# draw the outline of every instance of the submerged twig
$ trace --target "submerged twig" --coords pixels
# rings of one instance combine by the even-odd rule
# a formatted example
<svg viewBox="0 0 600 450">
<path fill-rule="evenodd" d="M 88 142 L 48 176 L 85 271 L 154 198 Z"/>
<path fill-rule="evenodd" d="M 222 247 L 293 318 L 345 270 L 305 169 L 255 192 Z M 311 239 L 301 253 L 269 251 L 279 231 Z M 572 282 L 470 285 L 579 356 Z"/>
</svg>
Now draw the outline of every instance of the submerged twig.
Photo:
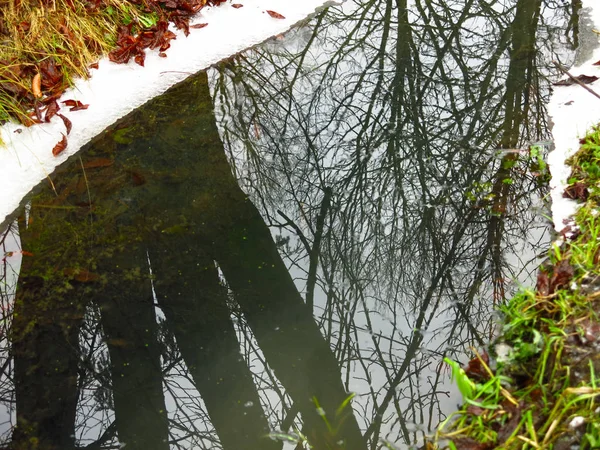
<svg viewBox="0 0 600 450">
<path fill-rule="evenodd" d="M 585 89 L 596 97 L 600 99 L 600 95 L 588 86 L 586 85 L 570 73 L 565 69 L 556 61 L 552 61 L 552 62 L 562 73 L 567 75 L 573 82 L 579 85 Z"/>
</svg>

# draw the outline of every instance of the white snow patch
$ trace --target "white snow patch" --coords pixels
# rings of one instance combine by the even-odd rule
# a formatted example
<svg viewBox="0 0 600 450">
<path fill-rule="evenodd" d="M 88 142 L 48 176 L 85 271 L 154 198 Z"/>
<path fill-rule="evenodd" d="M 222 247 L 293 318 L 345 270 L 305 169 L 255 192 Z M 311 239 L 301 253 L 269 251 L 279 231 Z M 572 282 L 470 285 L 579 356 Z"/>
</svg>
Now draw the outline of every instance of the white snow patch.
<svg viewBox="0 0 600 450">
<path fill-rule="evenodd" d="M 37 125 L 27 128 L 10 122 L 0 128 L 0 136 L 6 147 L 0 147 L 0 223 L 14 210 L 25 195 L 60 164 L 115 121 L 189 76 L 223 59 L 286 31 L 297 22 L 304 19 L 324 4 L 324 0 L 239 0 L 243 7 L 235 10 L 230 3 L 201 10 L 191 23 L 209 23 L 203 29 L 190 29 L 190 35 L 186 38 L 181 31 L 172 30 L 177 34 L 177 39 L 172 41 L 166 58 L 158 57 L 158 50 L 146 52 L 145 67 L 141 67 L 132 61 L 125 65 L 114 64 L 105 58 L 100 61 L 98 70 L 91 70 L 92 77 L 88 80 L 80 80 L 59 99 L 62 114 L 69 118 L 73 124 L 66 150 L 56 158 L 52 154 L 52 150 L 66 132 L 62 119 L 55 116 L 50 123 Z M 66 99 L 74 99 L 90 105 L 87 110 L 70 112 L 60 102 Z M 266 10 L 275 11 L 283 15 L 286 19 L 277 19 L 270 17 Z"/>
<path fill-rule="evenodd" d="M 592 127 L 600 122 L 600 98 L 596 97 L 579 85 L 566 86 L 559 86 L 555 88 L 548 107 L 549 114 L 554 125 L 552 131 L 556 149 L 549 154 L 548 161 L 552 177 L 550 184 L 552 201 L 552 216 L 556 231 L 563 229 L 565 221 L 576 212 L 577 206 L 575 201 L 563 198 L 562 194 L 566 186 L 571 169 L 565 164 L 565 160 L 579 149 L 579 141 Z M 600 60 L 600 46 L 593 51 L 593 55 L 583 63 L 572 67 L 569 71 L 572 75 L 577 76 L 582 74 L 600 76 L 600 68 L 592 64 Z M 591 18 L 594 24 L 594 29 L 600 29 L 600 7 L 595 0 L 583 0 L 583 8 L 589 8 Z M 588 86 L 600 95 L 600 79 Z"/>
</svg>

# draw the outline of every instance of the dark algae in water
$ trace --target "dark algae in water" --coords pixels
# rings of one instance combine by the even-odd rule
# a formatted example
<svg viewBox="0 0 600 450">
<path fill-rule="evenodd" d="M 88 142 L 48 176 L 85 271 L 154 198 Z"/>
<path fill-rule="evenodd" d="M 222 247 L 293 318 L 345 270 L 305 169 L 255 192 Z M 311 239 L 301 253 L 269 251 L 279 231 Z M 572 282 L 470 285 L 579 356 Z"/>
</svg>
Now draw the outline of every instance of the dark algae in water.
<svg viewBox="0 0 600 450">
<path fill-rule="evenodd" d="M 122 149 L 110 130 L 94 143 L 86 155 L 54 177 L 57 196 L 50 186 L 32 198 L 31 212 L 19 220 L 21 242 L 34 256 L 24 260 L 17 290 L 13 331 L 17 410 L 17 423 L 11 443 L 17 448 L 27 448 L 34 438 L 40 448 L 73 448 L 76 405 L 82 380 L 78 363 L 86 362 L 77 338 L 90 310 L 100 318 L 110 358 L 104 380 L 112 390 L 113 424 L 106 428 L 130 449 L 169 448 L 169 423 L 162 385 L 159 332 L 170 333 L 201 397 L 223 448 L 281 448 L 281 442 L 267 437 L 270 431 L 252 376 L 240 353 L 229 304 L 235 300 L 253 332 L 257 343 L 302 417 L 306 436 L 322 447 L 366 448 L 351 407 L 337 411 L 350 395 L 344 390 L 337 361 L 295 286 L 262 217 L 233 176 L 216 128 L 206 74 L 202 73 L 153 103 L 149 115 L 133 114 L 118 127 L 131 127 L 132 146 Z M 143 136 L 155 136 L 151 129 L 160 129 L 160 136 L 171 144 L 170 148 L 156 147 Z M 154 318 L 154 297 L 164 313 L 166 330 L 160 331 Z M 227 288 L 221 283 L 215 261 L 227 280 Z"/>
</svg>

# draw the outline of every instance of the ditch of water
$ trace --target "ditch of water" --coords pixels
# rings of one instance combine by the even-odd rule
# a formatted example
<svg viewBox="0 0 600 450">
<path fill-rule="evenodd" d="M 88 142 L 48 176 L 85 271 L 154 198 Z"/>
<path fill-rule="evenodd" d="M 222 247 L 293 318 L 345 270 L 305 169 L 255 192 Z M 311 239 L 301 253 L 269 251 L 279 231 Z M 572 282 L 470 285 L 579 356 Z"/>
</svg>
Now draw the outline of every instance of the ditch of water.
<svg viewBox="0 0 600 450">
<path fill-rule="evenodd" d="M 497 330 L 496 308 L 520 286 L 531 285 L 551 232 L 547 219 L 547 173 L 541 158 L 551 144 L 545 108 L 553 78 L 552 59 L 569 66 L 578 41 L 577 4 L 547 0 L 473 1 L 415 0 L 357 1 L 327 8 L 301 26 L 190 78 L 114 124 L 34 190 L 2 234 L 0 376 L 0 429 L 3 448 L 74 449 L 121 448 L 147 450 L 222 448 L 227 450 L 301 448 L 302 436 L 317 449 L 415 448 L 461 401 L 442 358 L 449 357 L 466 363 L 472 347 L 483 349 Z"/>
</svg>

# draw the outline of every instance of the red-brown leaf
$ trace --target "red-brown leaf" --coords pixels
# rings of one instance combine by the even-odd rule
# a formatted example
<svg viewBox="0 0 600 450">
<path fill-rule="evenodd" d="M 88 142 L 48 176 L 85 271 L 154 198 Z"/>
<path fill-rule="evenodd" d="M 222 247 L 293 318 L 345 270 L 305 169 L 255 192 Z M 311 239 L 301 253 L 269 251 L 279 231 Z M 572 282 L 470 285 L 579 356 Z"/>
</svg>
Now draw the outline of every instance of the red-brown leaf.
<svg viewBox="0 0 600 450">
<path fill-rule="evenodd" d="M 42 61 L 39 66 L 42 75 L 41 78 L 41 86 L 46 90 L 51 90 L 58 86 L 62 85 L 63 81 L 63 73 L 59 66 L 55 62 L 54 58 L 47 58 Z"/>
<path fill-rule="evenodd" d="M 207 23 L 197 23 L 199 24 L 190 25 L 190 28 L 196 29 L 200 29 L 205 27 L 209 24 Z"/>
<path fill-rule="evenodd" d="M 61 135 L 63 136 L 62 140 L 57 143 L 54 147 L 52 151 L 52 155 L 57 156 L 60 154 L 66 149 L 67 145 L 67 140 L 66 136 L 63 134 Z"/>
<path fill-rule="evenodd" d="M 99 63 L 97 62 L 90 64 L 89 68 L 90 67 L 92 69 L 98 69 L 99 67 Z"/>
<path fill-rule="evenodd" d="M 231 6 L 234 8 L 238 9 L 240 8 L 244 6 L 241 4 L 232 4 Z"/>
<path fill-rule="evenodd" d="M 285 19 L 285 16 L 282 15 L 274 11 L 270 10 L 266 10 L 266 11 L 272 18 L 279 19 Z"/>
<path fill-rule="evenodd" d="M 41 105 L 40 103 L 36 101 L 34 104 L 34 110 L 35 116 L 39 124 L 40 123 L 43 121 L 41 109 Z"/>
<path fill-rule="evenodd" d="M 128 26 L 120 26 L 117 37 L 117 48 L 109 53 L 109 60 L 116 63 L 127 63 L 139 50 L 138 45 L 139 41 L 131 34 L 132 24 Z"/>
<path fill-rule="evenodd" d="M 544 297 L 549 295 L 550 291 L 550 282 L 547 273 L 541 271 L 538 273 L 536 287 L 539 295 L 544 296 Z"/>
<path fill-rule="evenodd" d="M 54 100 L 47 106 L 45 114 L 45 122 L 49 122 L 54 115 L 56 115 L 60 108 L 56 100 Z"/>
<path fill-rule="evenodd" d="M 67 107 L 71 107 L 80 106 L 82 103 L 80 101 L 71 99 L 68 99 L 61 102 Z"/>
<path fill-rule="evenodd" d="M 489 379 L 489 375 L 484 365 L 489 365 L 489 357 L 488 353 L 484 351 L 480 356 L 481 360 L 477 357 L 470 360 L 466 368 L 464 369 L 467 376 L 472 379 L 476 381 L 483 381 Z"/>
<path fill-rule="evenodd" d="M 586 201 L 589 195 L 589 192 L 585 184 L 581 182 L 578 182 L 568 186 L 564 191 L 562 196 L 565 198 L 576 199 Z"/>
<path fill-rule="evenodd" d="M 184 16 L 176 15 L 177 16 L 172 16 L 172 20 L 177 29 L 179 29 L 183 31 L 185 36 L 189 36 L 189 18 Z"/>
<path fill-rule="evenodd" d="M 73 111 L 84 110 L 88 109 L 89 105 L 90 104 L 84 104 L 70 108 L 69 112 L 70 111 Z"/>
<path fill-rule="evenodd" d="M 574 274 L 574 269 L 571 265 L 568 260 L 561 260 L 554 268 L 554 272 L 552 277 L 550 281 L 550 292 L 552 293 L 561 288 L 566 287 L 572 278 Z"/>
<path fill-rule="evenodd" d="M 172 39 L 176 39 L 176 35 L 168 29 L 168 22 L 161 20 L 156 25 L 149 29 L 144 31 L 138 36 L 137 40 L 139 51 L 144 48 L 149 48 L 153 49 L 158 48 L 162 51 L 164 51 L 170 47 L 170 42 Z"/>
<path fill-rule="evenodd" d="M 138 52 L 134 58 L 134 61 L 139 65 L 143 67 L 144 66 L 145 58 L 145 53 L 144 51 L 140 51 L 139 54 Z"/>
<path fill-rule="evenodd" d="M 81 101 L 69 99 L 61 102 L 68 107 L 70 107 L 70 111 L 74 111 L 83 110 L 87 109 L 89 106 L 89 104 L 83 104 Z"/>
<path fill-rule="evenodd" d="M 578 76 L 574 77 L 576 79 L 581 83 L 585 84 L 589 84 L 594 82 L 594 81 L 598 80 L 598 77 L 591 75 L 593 76 L 591 76 L 583 74 Z M 570 86 L 576 84 L 577 84 L 577 82 L 570 78 L 567 79 L 558 81 L 558 82 L 553 83 L 553 85 L 558 86 Z"/>
<path fill-rule="evenodd" d="M 61 114 L 57 114 L 57 116 L 61 118 L 66 128 L 67 134 L 67 136 L 70 132 L 72 127 L 72 123 L 68 118 Z"/>
<path fill-rule="evenodd" d="M 112 51 L 108 54 L 110 61 L 119 64 L 124 64 L 128 62 L 131 57 L 131 50 L 128 48 L 119 48 Z"/>
</svg>

